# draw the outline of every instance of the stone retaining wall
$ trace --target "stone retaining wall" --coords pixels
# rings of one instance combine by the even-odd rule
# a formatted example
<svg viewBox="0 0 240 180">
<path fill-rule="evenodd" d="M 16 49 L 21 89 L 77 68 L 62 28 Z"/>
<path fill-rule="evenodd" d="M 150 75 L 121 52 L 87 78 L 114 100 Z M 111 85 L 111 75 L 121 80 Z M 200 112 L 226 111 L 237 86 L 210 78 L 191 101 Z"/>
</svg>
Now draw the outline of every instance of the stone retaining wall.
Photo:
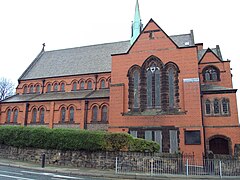
<svg viewBox="0 0 240 180">
<path fill-rule="evenodd" d="M 108 169 L 115 169 L 115 161 L 117 156 L 120 159 L 129 160 L 129 161 L 153 156 L 177 158 L 180 155 L 172 154 L 161 154 L 157 153 L 153 154 L 149 153 L 144 153 L 122 152 L 98 152 L 76 151 L 71 151 L 49 150 L 40 149 L 26 148 L 18 148 L 2 145 L 0 145 L 0 157 L 10 159 L 38 163 L 40 164 L 42 159 L 42 155 L 45 154 L 45 160 L 46 160 L 45 164 L 58 165 L 62 166 L 83 167 L 93 168 Z"/>
</svg>

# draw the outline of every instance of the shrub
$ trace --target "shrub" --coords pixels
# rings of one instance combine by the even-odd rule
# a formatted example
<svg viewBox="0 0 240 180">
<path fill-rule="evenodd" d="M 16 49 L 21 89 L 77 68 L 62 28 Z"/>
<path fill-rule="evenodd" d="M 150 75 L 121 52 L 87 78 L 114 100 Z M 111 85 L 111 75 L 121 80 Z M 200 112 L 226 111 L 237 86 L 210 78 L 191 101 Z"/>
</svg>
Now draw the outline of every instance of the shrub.
<svg viewBox="0 0 240 180">
<path fill-rule="evenodd" d="M 114 133 L 95 131 L 91 131 L 75 129 L 52 129 L 41 127 L 29 127 L 7 126 L 0 126 L 0 144 L 4 144 L 9 146 L 20 147 L 24 148 L 27 147 L 46 149 L 71 150 L 76 150 L 99 151 L 121 151 L 150 152 L 156 152 L 159 150 L 159 146 L 157 143 L 140 139 L 134 138 L 130 135 L 125 133 Z"/>
</svg>

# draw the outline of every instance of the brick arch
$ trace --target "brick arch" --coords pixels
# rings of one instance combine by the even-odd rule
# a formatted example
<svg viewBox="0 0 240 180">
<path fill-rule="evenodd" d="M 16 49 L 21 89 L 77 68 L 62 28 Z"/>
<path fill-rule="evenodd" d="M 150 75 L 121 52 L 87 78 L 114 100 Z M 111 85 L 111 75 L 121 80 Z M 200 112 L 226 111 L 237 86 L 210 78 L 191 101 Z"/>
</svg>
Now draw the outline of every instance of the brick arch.
<svg viewBox="0 0 240 180">
<path fill-rule="evenodd" d="M 221 139 L 227 141 L 228 145 L 228 154 L 232 155 L 231 154 L 233 153 L 232 147 L 232 143 L 231 138 L 228 137 L 224 135 L 218 134 L 216 135 L 214 135 L 208 138 L 206 144 L 207 149 L 208 151 L 212 151 L 214 149 L 209 149 L 211 148 L 210 145 L 210 141 L 217 139 Z"/>
<path fill-rule="evenodd" d="M 40 111 L 43 107 L 46 112 L 47 110 L 47 109 L 45 105 L 40 105 L 42 106 L 39 106 L 38 110 Z"/>
<path fill-rule="evenodd" d="M 99 109 L 100 109 L 104 106 L 105 106 L 109 107 L 109 103 L 105 102 L 101 104 L 100 103 Z"/>
</svg>

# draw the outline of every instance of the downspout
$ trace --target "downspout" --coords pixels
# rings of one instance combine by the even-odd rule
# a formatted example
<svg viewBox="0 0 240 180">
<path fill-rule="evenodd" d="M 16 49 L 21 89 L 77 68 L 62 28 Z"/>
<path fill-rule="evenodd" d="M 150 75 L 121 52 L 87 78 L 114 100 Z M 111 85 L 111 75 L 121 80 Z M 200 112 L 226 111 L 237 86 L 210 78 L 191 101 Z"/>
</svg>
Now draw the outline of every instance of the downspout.
<svg viewBox="0 0 240 180">
<path fill-rule="evenodd" d="M 42 95 L 44 93 L 45 81 L 45 79 L 43 79 L 42 82 Z"/>
<path fill-rule="evenodd" d="M 203 96 L 201 87 L 200 76 L 199 78 L 200 92 L 201 107 L 201 114 L 202 122 L 203 132 L 203 136 L 204 150 L 204 151 L 205 156 L 207 151 L 206 147 L 206 143 L 205 130 L 204 118 L 203 103 Z"/>
<path fill-rule="evenodd" d="M 84 112 L 85 110 L 84 115 L 84 129 L 87 129 L 87 125 L 88 113 L 88 107 L 89 101 L 85 101 L 85 107 Z"/>
<path fill-rule="evenodd" d="M 28 118 L 28 117 L 29 103 L 27 101 L 26 105 L 26 109 L 25 107 L 26 110 L 25 113 L 24 126 L 27 126 Z"/>
</svg>

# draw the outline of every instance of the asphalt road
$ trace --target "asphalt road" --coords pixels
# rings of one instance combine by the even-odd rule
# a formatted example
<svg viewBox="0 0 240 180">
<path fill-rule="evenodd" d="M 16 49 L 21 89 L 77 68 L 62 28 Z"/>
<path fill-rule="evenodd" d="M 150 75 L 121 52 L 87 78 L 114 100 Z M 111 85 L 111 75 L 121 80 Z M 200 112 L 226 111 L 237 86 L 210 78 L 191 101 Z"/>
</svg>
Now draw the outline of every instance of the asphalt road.
<svg viewBox="0 0 240 180">
<path fill-rule="evenodd" d="M 38 171 L 31 170 L 22 168 L 9 167 L 5 166 L 0 166 L 0 180 L 41 180 L 105 180 L 107 179 L 99 178 L 84 177 L 73 175 L 69 175 L 58 173 L 49 173 Z"/>
</svg>

